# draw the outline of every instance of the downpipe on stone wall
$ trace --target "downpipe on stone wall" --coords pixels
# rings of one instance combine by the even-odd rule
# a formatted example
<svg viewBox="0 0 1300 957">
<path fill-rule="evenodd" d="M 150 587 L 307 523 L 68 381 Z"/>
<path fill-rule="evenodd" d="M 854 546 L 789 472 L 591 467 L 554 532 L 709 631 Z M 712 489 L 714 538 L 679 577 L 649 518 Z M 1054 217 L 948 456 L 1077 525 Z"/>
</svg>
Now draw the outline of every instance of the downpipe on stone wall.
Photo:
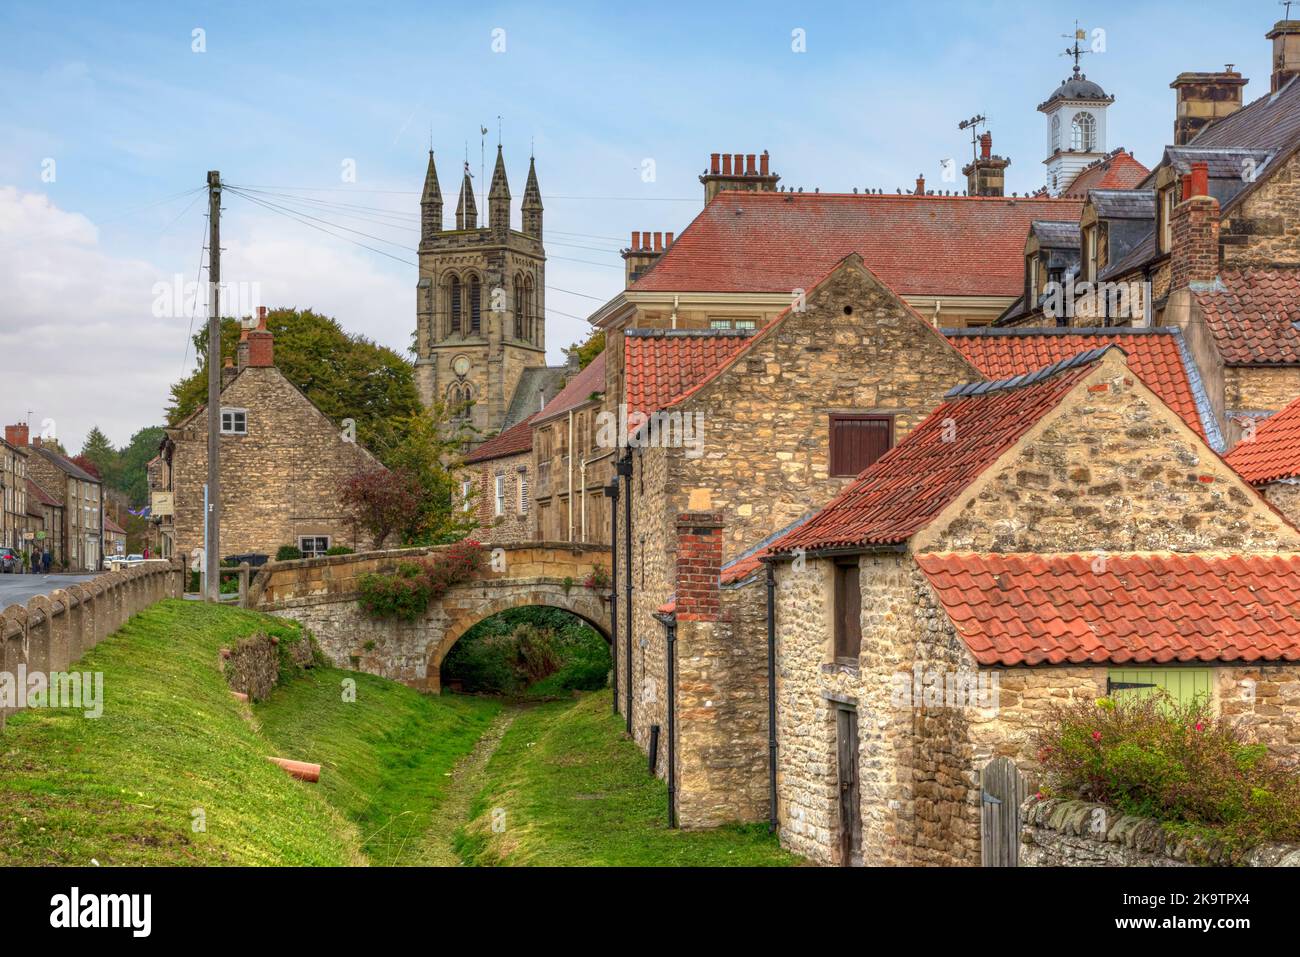
<svg viewBox="0 0 1300 957">
<path fill-rule="evenodd" d="M 766 583 L 768 678 L 769 770 L 769 833 L 774 833 L 777 829 L 777 777 L 776 770 L 777 748 L 776 717 L 776 664 L 775 641 L 775 567 L 769 560 L 766 565 Z"/>
<path fill-rule="evenodd" d="M 625 690 L 626 730 L 629 735 L 633 735 L 633 633 L 632 592 L 633 588 L 632 569 L 633 556 L 632 549 L 632 511 L 631 507 L 632 453 L 629 448 L 617 465 L 617 473 L 624 479 L 623 497 L 624 511 L 625 569 L 626 646 L 625 667 Z"/>
<path fill-rule="evenodd" d="M 677 828 L 675 753 L 675 682 L 676 640 L 677 627 L 675 617 L 666 621 L 667 717 L 668 729 L 667 755 L 668 767 L 667 777 L 668 785 L 668 823 L 670 828 Z"/>
<path fill-rule="evenodd" d="M 612 712 L 617 715 L 619 706 L 618 662 L 618 623 L 617 600 L 618 550 L 618 480 L 616 475 L 604 489 L 604 493 L 611 501 L 610 529 L 611 533 L 611 571 L 608 598 L 610 605 L 612 678 Z"/>
</svg>

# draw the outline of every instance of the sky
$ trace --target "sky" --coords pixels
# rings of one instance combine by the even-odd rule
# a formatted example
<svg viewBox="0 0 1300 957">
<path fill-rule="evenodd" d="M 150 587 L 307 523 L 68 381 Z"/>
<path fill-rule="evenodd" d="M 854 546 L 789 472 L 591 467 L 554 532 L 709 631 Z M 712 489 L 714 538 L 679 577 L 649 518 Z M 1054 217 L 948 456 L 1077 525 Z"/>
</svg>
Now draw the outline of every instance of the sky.
<svg viewBox="0 0 1300 957">
<path fill-rule="evenodd" d="M 534 152 L 545 207 L 548 361 L 590 333 L 585 317 L 623 287 L 621 249 L 633 230 L 682 232 L 703 205 L 699 176 L 712 152 L 768 153 L 783 186 L 826 191 L 909 188 L 919 173 L 939 189 L 944 159 L 967 162 L 972 146 L 957 122 L 982 113 L 997 153 L 1011 158 L 1007 192 L 1030 193 L 1044 183 L 1045 119 L 1035 109 L 1071 71 L 1063 51 L 1077 19 L 1088 35 L 1083 71 L 1117 98 L 1108 111 L 1108 148 L 1124 147 L 1152 166 L 1172 134 L 1175 75 L 1233 64 L 1249 79 L 1246 101 L 1267 93 L 1271 45 L 1263 36 L 1283 12 L 1271 2 L 907 3 L 458 3 L 422 2 L 18 3 L 0 0 L 0 420 L 28 420 L 76 452 L 93 424 L 120 447 L 141 427 L 163 423 L 170 384 L 195 367 L 190 333 L 204 321 L 185 290 L 202 276 L 207 170 L 220 170 L 222 182 L 254 188 L 265 206 L 226 191 L 222 218 L 222 271 L 233 301 L 313 309 L 334 316 L 348 330 L 405 352 L 414 326 L 419 191 L 432 142 L 451 224 L 460 172 L 467 156 L 478 187 L 481 149 L 486 149 L 489 179 L 499 130 L 512 190 L 516 227 L 530 151 Z"/>
</svg>

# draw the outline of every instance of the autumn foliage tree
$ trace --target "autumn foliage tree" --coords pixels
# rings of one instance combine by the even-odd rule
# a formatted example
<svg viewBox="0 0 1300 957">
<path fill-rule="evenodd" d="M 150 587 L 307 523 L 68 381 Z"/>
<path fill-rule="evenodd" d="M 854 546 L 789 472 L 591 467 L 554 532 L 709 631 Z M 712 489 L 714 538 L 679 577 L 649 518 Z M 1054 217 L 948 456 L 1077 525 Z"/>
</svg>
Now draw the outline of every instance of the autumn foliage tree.
<svg viewBox="0 0 1300 957">
<path fill-rule="evenodd" d="M 402 540 L 411 537 L 416 530 L 414 526 L 420 513 L 421 488 L 415 477 L 407 469 L 391 470 L 380 467 L 355 473 L 343 482 L 340 492 L 340 502 L 349 510 L 357 524 L 371 536 L 375 548 L 383 548 L 386 541 L 395 534 Z"/>
</svg>

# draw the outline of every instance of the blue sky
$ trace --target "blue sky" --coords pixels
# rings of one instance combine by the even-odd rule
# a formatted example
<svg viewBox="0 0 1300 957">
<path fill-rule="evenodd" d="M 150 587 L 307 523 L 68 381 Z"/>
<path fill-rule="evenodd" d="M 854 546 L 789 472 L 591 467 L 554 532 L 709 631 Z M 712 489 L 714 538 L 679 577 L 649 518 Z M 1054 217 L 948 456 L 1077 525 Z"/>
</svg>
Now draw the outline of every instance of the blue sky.
<svg viewBox="0 0 1300 957">
<path fill-rule="evenodd" d="M 1182 70 L 1218 70 L 1231 61 L 1248 77 L 1247 100 L 1267 92 L 1270 46 L 1264 35 L 1282 10 L 1269 3 L 1010 3 L 846 4 L 758 3 L 555 4 L 321 3 L 55 3 L 0 6 L 0 353 L 1 418 L 52 419 L 60 439 L 75 450 L 95 422 L 120 444 L 137 428 L 161 421 L 168 384 L 193 365 L 188 314 L 154 316 L 157 282 L 194 281 L 204 227 L 204 172 L 301 198 L 292 208 L 384 239 L 351 238 L 413 262 L 415 214 L 431 129 L 450 220 L 466 145 L 477 176 L 481 126 L 488 126 L 488 172 L 500 122 L 517 217 L 530 146 L 534 147 L 546 210 L 549 358 L 587 332 L 581 317 L 622 287 L 620 248 L 631 229 L 681 231 L 702 206 L 701 172 L 710 152 L 769 152 L 784 185 L 829 191 L 907 187 L 920 172 L 937 186 L 944 157 L 966 161 L 971 145 L 955 124 L 976 112 L 987 115 L 996 152 L 1012 157 L 1007 190 L 1028 193 L 1043 183 L 1044 124 L 1035 108 L 1070 71 L 1062 50 L 1073 24 L 1105 31 L 1105 52 L 1085 57 L 1084 71 L 1118 98 L 1110 109 L 1108 147 L 1125 146 L 1150 165 L 1171 136 L 1174 100 L 1168 84 Z M 350 329 L 404 350 L 414 323 L 415 269 L 229 195 L 222 223 L 226 281 L 259 283 L 263 302 L 328 311 Z M 796 28 L 806 35 L 806 53 L 791 50 Z M 493 52 L 493 30 L 504 30 L 505 51 Z M 645 159 L 655 162 L 655 181 L 642 181 Z M 193 52 L 195 29 L 203 30 L 206 52 Z M 355 183 L 341 178 L 347 162 L 355 163 Z"/>
</svg>

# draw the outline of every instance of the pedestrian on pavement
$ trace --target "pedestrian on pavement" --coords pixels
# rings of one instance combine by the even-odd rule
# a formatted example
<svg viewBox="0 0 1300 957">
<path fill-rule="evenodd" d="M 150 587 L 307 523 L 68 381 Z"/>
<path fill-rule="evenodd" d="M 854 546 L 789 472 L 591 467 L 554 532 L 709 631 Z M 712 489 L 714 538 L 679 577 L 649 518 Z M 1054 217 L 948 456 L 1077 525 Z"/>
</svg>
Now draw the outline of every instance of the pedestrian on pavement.
<svg viewBox="0 0 1300 957">
<path fill-rule="evenodd" d="M 49 575 L 52 563 L 52 556 L 48 548 L 43 550 L 41 560 L 44 574 Z"/>
</svg>

